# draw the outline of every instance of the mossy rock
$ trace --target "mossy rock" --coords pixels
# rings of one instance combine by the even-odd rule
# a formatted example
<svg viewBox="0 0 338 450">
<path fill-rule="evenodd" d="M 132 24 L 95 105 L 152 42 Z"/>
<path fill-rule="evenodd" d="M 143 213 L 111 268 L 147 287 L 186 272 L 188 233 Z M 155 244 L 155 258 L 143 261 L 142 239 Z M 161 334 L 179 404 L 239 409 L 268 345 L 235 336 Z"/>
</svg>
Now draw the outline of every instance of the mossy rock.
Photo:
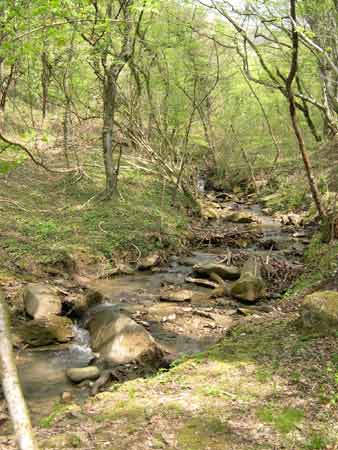
<svg viewBox="0 0 338 450">
<path fill-rule="evenodd" d="M 334 291 L 319 291 L 307 296 L 306 295 L 300 310 L 299 326 L 308 332 L 321 335 L 329 335 L 336 334 L 338 330 L 338 292 Z"/>
<path fill-rule="evenodd" d="M 34 347 L 38 347 L 48 345 L 57 342 L 64 343 L 69 341 L 74 337 L 73 326 L 72 322 L 69 318 L 51 315 L 51 316 L 29 321 L 22 326 L 20 330 L 20 334 L 24 342 Z"/>
<path fill-rule="evenodd" d="M 249 274 L 245 274 L 245 276 L 241 276 L 239 280 L 235 282 L 231 288 L 231 295 L 236 298 L 240 300 L 248 301 L 249 302 L 253 302 L 261 298 L 265 297 L 266 293 L 266 287 L 264 282 L 262 278 L 254 276 Z"/>
</svg>

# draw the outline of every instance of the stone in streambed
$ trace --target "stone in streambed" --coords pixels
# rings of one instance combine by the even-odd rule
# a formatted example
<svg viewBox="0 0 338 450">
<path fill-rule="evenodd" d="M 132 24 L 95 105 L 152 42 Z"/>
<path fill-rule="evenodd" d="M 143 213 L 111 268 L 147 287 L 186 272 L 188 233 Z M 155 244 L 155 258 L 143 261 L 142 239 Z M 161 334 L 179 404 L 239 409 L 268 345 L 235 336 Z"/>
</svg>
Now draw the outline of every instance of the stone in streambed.
<svg viewBox="0 0 338 450">
<path fill-rule="evenodd" d="M 153 366 L 160 366 L 163 353 L 151 335 L 144 327 L 125 315 L 113 310 L 104 310 L 96 313 L 94 317 L 88 322 L 88 328 L 90 333 L 92 350 L 100 354 L 100 360 L 116 364 L 125 364 L 134 361 L 136 361 Z"/>
<path fill-rule="evenodd" d="M 254 217 L 251 213 L 243 211 L 237 211 L 226 215 L 225 220 L 233 223 L 246 224 L 251 223 L 255 221 Z"/>
<path fill-rule="evenodd" d="M 79 383 L 85 380 L 96 380 L 100 375 L 100 371 L 98 367 L 94 366 L 87 366 L 89 367 L 77 368 L 70 368 L 66 370 L 66 374 L 69 379 L 73 382 L 75 383 Z"/>
<path fill-rule="evenodd" d="M 146 257 L 140 259 L 140 260 L 137 267 L 140 270 L 149 270 L 153 268 L 154 267 L 159 265 L 161 261 L 161 258 L 159 254 L 155 253 L 153 254 L 151 254 Z"/>
<path fill-rule="evenodd" d="M 207 276 L 210 276 L 211 273 L 214 273 L 220 276 L 221 278 L 229 280 L 237 280 L 240 276 L 240 272 L 238 268 L 234 266 L 228 266 L 224 264 L 210 263 L 205 264 L 197 264 L 193 267 L 193 271 L 196 273 Z"/>
<path fill-rule="evenodd" d="M 72 322 L 68 317 L 50 316 L 32 320 L 24 324 L 21 328 L 19 333 L 24 342 L 34 347 L 38 347 L 48 345 L 57 342 L 64 343 L 69 341 L 74 337 L 73 326 Z"/>
<path fill-rule="evenodd" d="M 240 279 L 235 282 L 230 289 L 230 293 L 234 298 L 245 301 L 252 302 L 264 297 L 266 294 L 266 286 L 264 281 L 261 276 L 260 271 L 260 265 L 257 259 L 253 257 L 248 260 L 243 266 L 241 274 Z"/>
<path fill-rule="evenodd" d="M 183 302 L 190 301 L 194 293 L 193 291 L 185 289 L 182 289 L 178 290 L 172 290 L 162 291 L 160 295 L 160 299 L 161 301 L 174 302 Z"/>
<path fill-rule="evenodd" d="M 56 294 L 54 289 L 46 284 L 30 283 L 24 288 L 23 293 L 23 298 L 25 310 L 29 315 L 35 319 L 37 319 L 51 315 L 56 315 L 61 313 L 62 307 L 62 303 L 60 297 Z"/>
</svg>

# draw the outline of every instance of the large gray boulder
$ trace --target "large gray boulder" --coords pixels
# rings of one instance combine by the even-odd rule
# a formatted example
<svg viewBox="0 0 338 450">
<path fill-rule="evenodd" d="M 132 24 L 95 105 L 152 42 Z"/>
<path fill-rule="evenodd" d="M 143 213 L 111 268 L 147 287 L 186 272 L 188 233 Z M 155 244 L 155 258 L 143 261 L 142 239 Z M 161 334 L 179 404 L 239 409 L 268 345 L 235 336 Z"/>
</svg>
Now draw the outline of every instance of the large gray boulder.
<svg viewBox="0 0 338 450">
<path fill-rule="evenodd" d="M 240 279 L 236 281 L 232 286 L 230 290 L 230 294 L 235 298 L 241 300 L 249 302 L 254 302 L 259 299 L 264 297 L 266 294 L 266 286 L 264 281 L 261 276 L 260 269 L 260 264 L 256 257 L 252 257 L 245 263 L 242 269 Z"/>
<path fill-rule="evenodd" d="M 306 331 L 321 335 L 329 335 L 336 334 L 338 330 L 338 292 L 334 291 L 319 291 L 305 297 L 300 309 L 300 317 L 299 322 L 302 328 Z"/>
<path fill-rule="evenodd" d="M 46 317 L 50 315 L 56 315 L 61 313 L 62 307 L 62 303 L 60 297 L 56 294 L 54 289 L 46 284 L 30 283 L 24 288 L 23 293 L 23 299 L 25 310 L 29 315 L 35 319 Z"/>
<path fill-rule="evenodd" d="M 32 320 L 24 324 L 19 331 L 19 333 L 24 342 L 34 347 L 45 346 L 56 342 L 65 343 L 72 339 L 74 336 L 73 326 L 72 322 L 69 318 L 51 315 L 50 316 Z"/>
<path fill-rule="evenodd" d="M 99 354 L 99 360 L 106 361 L 115 364 L 125 364 L 135 360 L 147 364 L 158 366 L 163 355 L 154 339 L 144 327 L 125 315 L 113 310 L 103 310 L 96 313 L 94 317 L 90 319 L 88 325 L 91 341 L 91 346 L 93 351 Z"/>
</svg>

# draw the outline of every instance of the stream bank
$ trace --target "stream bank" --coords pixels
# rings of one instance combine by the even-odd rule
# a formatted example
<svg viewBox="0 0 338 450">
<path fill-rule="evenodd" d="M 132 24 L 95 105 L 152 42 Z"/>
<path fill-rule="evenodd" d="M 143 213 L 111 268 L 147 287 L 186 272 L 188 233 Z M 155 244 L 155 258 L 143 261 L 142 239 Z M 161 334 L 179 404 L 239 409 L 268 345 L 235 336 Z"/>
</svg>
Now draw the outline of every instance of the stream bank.
<svg viewBox="0 0 338 450">
<path fill-rule="evenodd" d="M 89 316 L 103 310 L 112 310 L 124 313 L 146 328 L 166 352 L 176 359 L 202 352 L 223 338 L 227 331 L 245 315 L 262 315 L 272 312 L 275 308 L 274 303 L 301 271 L 303 250 L 308 241 L 307 233 L 292 226 L 285 227 L 280 220 L 266 215 L 258 205 L 247 206 L 231 201 L 222 199 L 211 203 L 219 205 L 217 209 L 233 213 L 231 220 L 220 217 L 203 219 L 192 228 L 195 249 L 187 256 L 171 256 L 166 264 L 148 271 L 136 272 L 129 275 L 117 275 L 110 279 L 92 279 L 84 292 L 89 290 L 100 298 L 100 304 L 90 310 L 74 323 L 75 338 L 70 345 L 33 350 L 21 349 L 16 357 L 25 395 L 30 405 L 34 422 L 37 423 L 48 414 L 65 392 L 81 403 L 89 394 L 88 386 L 78 388 L 68 380 L 65 374 L 66 369 L 73 367 L 86 367 L 94 357 L 89 345 L 89 337 L 84 325 Z M 242 304 L 229 296 L 209 297 L 210 289 L 185 282 L 195 264 L 216 264 L 222 262 L 240 267 L 252 254 L 263 261 L 263 275 L 268 287 L 267 298 L 253 306 Z M 163 289 L 190 290 L 199 294 L 199 301 L 192 303 L 188 301 L 180 303 L 161 301 L 160 296 Z M 69 280 L 57 278 L 56 283 L 66 296 L 73 293 L 69 286 Z"/>
</svg>

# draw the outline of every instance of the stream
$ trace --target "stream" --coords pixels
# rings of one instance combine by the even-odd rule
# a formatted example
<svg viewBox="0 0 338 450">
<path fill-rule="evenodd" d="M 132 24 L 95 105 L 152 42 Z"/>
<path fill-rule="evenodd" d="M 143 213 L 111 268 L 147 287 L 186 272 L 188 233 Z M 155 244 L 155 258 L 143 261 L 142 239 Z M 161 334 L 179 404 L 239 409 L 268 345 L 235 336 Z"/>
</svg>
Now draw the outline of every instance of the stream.
<svg viewBox="0 0 338 450">
<path fill-rule="evenodd" d="M 88 390 L 71 384 L 65 374 L 65 369 L 72 367 L 86 367 L 94 356 L 89 345 L 89 335 L 85 328 L 86 320 L 99 310 L 112 309 L 125 312 L 138 322 L 142 324 L 165 349 L 178 357 L 184 354 L 194 354 L 204 350 L 224 336 L 225 332 L 238 318 L 238 302 L 230 298 L 218 299 L 208 304 L 192 305 L 188 303 L 172 303 L 159 301 L 160 289 L 164 286 L 171 286 L 203 292 L 210 292 L 210 289 L 185 282 L 185 278 L 191 273 L 193 265 L 199 263 L 220 262 L 229 251 L 239 251 L 225 246 L 208 247 L 198 248 L 187 257 L 170 257 L 166 267 L 160 268 L 153 272 L 137 272 L 132 275 L 117 276 L 113 278 L 93 281 L 92 288 L 103 296 L 104 302 L 90 309 L 83 319 L 74 325 L 75 337 L 69 346 L 54 346 L 49 349 L 21 350 L 16 356 L 20 379 L 35 423 L 50 414 L 53 408 L 60 400 L 62 393 L 69 392 L 79 401 L 84 400 L 88 395 Z M 287 229 L 281 225 L 280 221 L 263 214 L 258 204 L 248 208 L 235 206 L 239 210 L 253 213 L 257 218 L 257 226 L 262 236 L 261 241 L 270 241 L 279 244 L 267 250 L 256 243 L 245 249 L 245 252 L 253 252 L 258 255 L 286 259 L 285 250 L 295 245 L 303 249 L 307 241 L 302 232 L 299 239 L 293 235 L 295 229 Z M 297 256 L 287 256 L 299 263 L 300 250 Z M 263 302 L 272 305 L 273 300 L 268 299 Z"/>
</svg>

